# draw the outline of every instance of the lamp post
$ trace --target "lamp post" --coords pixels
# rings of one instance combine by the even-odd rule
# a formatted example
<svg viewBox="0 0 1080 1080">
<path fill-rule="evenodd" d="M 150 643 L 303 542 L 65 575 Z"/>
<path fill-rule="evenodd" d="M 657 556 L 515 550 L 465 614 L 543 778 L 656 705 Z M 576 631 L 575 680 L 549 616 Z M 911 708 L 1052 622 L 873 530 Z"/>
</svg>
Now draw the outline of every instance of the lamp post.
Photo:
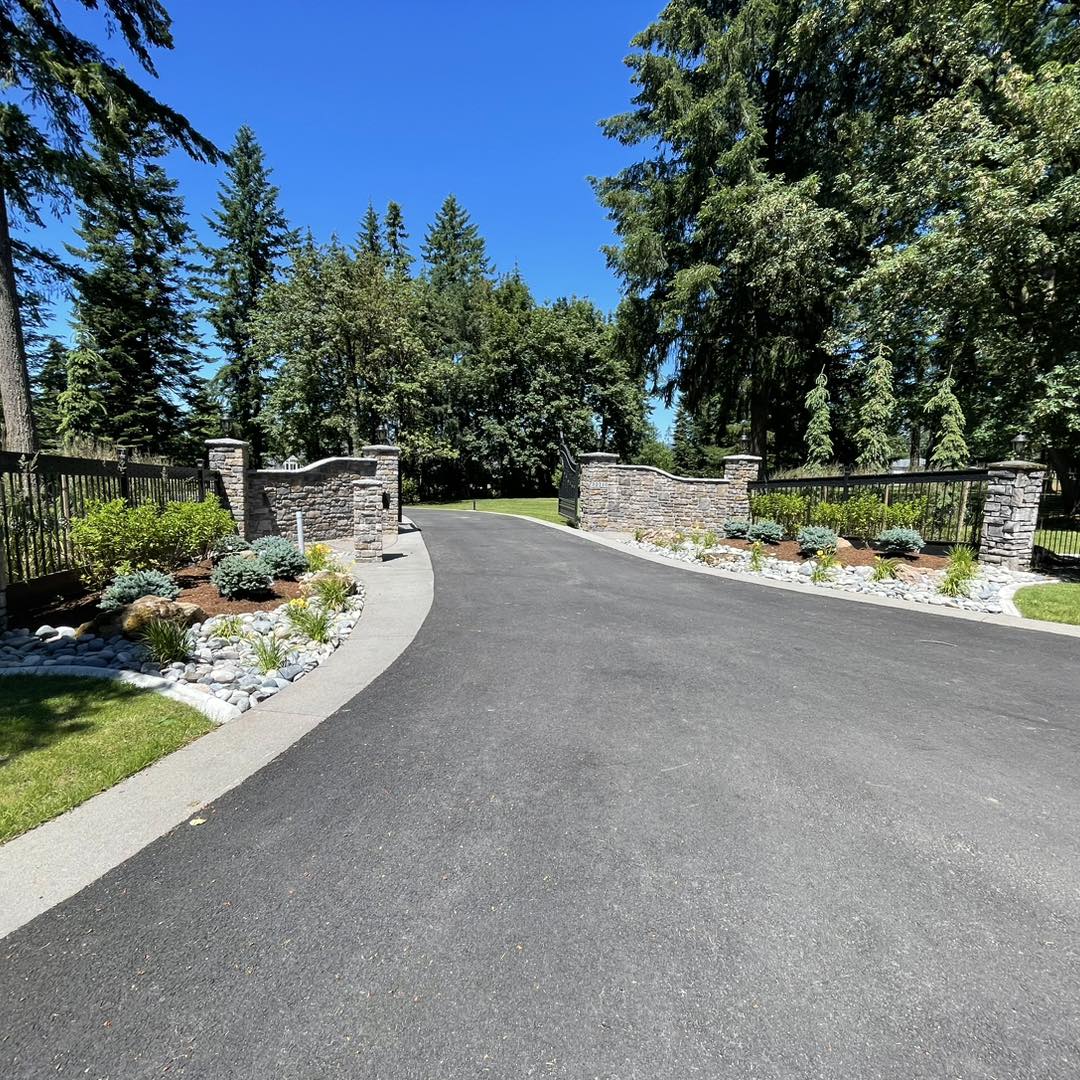
<svg viewBox="0 0 1080 1080">
<path fill-rule="evenodd" d="M 745 425 L 739 437 L 740 452 L 744 455 L 748 453 L 750 444 L 750 437 Z"/>
<path fill-rule="evenodd" d="M 1029 441 L 1027 435 L 1020 431 L 1011 441 L 1015 460 L 1023 460 L 1024 453 Z"/>
</svg>

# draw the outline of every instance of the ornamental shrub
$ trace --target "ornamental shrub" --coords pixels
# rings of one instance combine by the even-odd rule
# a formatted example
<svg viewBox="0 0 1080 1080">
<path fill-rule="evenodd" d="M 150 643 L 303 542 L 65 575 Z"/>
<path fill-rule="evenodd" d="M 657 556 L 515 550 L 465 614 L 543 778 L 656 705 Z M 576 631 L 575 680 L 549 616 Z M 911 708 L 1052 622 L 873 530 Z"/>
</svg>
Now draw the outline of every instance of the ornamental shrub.
<svg viewBox="0 0 1080 1080">
<path fill-rule="evenodd" d="M 808 502 L 805 497 L 794 493 L 769 493 L 750 497 L 752 515 L 755 521 L 772 521 L 780 524 L 785 534 L 793 536 L 807 520 Z"/>
<path fill-rule="evenodd" d="M 867 492 L 850 498 L 843 504 L 845 511 L 845 521 L 844 530 L 847 535 L 862 538 L 872 537 L 883 526 L 884 518 L 884 508 L 880 498 L 875 494 Z"/>
<path fill-rule="evenodd" d="M 140 570 L 117 576 L 103 593 L 98 606 L 101 610 L 108 611 L 116 610 L 144 596 L 157 596 L 174 601 L 181 591 L 173 579 L 160 571 L 152 570 Z"/>
<path fill-rule="evenodd" d="M 83 576 L 91 587 L 103 585 L 113 577 L 122 563 L 134 570 L 156 568 L 162 569 L 162 535 L 158 508 L 153 504 L 147 503 L 132 507 L 120 498 L 111 500 L 88 500 L 84 517 L 71 520 L 71 535 L 77 558 L 83 568 Z"/>
<path fill-rule="evenodd" d="M 211 574 L 211 582 L 223 597 L 232 598 L 243 596 L 256 596 L 266 593 L 270 588 L 274 579 L 273 571 L 262 558 L 240 554 L 230 556 L 222 560 Z"/>
<path fill-rule="evenodd" d="M 925 542 L 920 534 L 916 530 L 908 528 L 892 528 L 884 531 L 875 538 L 874 542 L 889 551 L 908 553 L 917 553 L 925 546 Z"/>
<path fill-rule="evenodd" d="M 813 554 L 820 551 L 833 552 L 837 549 L 838 536 L 832 529 L 820 526 L 807 526 L 799 530 L 797 537 L 800 550 L 803 554 Z"/>
<path fill-rule="evenodd" d="M 902 527 L 915 529 L 924 519 L 928 513 L 929 499 L 926 495 L 916 498 L 890 504 L 884 508 L 885 528 L 891 528 Z"/>
<path fill-rule="evenodd" d="M 742 519 L 730 519 L 723 522 L 723 530 L 726 537 L 731 538 L 745 538 L 752 522 L 748 520 Z"/>
<path fill-rule="evenodd" d="M 783 540 L 784 532 L 780 524 L 774 521 L 765 520 L 753 523 L 747 530 L 747 538 L 752 541 L 765 542 L 771 544 L 778 544 Z"/>
<path fill-rule="evenodd" d="M 220 537 L 214 546 L 212 554 L 212 560 L 215 564 L 232 555 L 251 550 L 252 546 L 249 542 L 235 533 L 231 533 Z"/>
<path fill-rule="evenodd" d="M 844 503 L 820 502 L 812 510 L 810 517 L 812 525 L 830 529 L 838 535 L 845 533 L 847 513 Z"/>
<path fill-rule="evenodd" d="M 269 568 L 275 578 L 294 579 L 308 569 L 308 561 L 295 545 L 283 537 L 272 536 L 260 538 L 253 542 L 252 548 Z"/>
<path fill-rule="evenodd" d="M 235 533 L 235 524 L 230 512 L 221 505 L 216 495 L 210 494 L 202 502 L 171 502 L 167 504 L 161 514 L 159 523 L 166 557 L 172 567 L 203 558 L 217 547 L 222 538 Z"/>
</svg>

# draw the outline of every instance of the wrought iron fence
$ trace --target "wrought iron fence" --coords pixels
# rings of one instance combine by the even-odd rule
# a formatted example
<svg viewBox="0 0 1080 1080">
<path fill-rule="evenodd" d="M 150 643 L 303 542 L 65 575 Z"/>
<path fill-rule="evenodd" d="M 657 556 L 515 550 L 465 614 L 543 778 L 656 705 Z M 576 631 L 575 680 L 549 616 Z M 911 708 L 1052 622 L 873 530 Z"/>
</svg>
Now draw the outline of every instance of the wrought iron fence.
<svg viewBox="0 0 1080 1080">
<path fill-rule="evenodd" d="M 927 542 L 946 544 L 968 543 L 978 547 L 988 475 L 984 469 L 865 475 L 846 474 L 835 476 L 750 482 L 751 512 L 757 518 L 775 516 L 779 506 L 788 517 L 788 525 L 820 524 L 832 528 L 839 534 L 852 539 L 871 539 L 887 527 L 899 526 L 916 528 Z M 792 495 L 800 497 L 785 504 L 755 497 L 765 495 Z"/>
<path fill-rule="evenodd" d="M 580 466 L 565 443 L 560 432 L 559 447 L 561 470 L 558 498 L 558 513 L 574 526 L 578 524 L 578 504 L 580 493 Z"/>
<path fill-rule="evenodd" d="M 1045 478 L 1036 527 L 1034 557 L 1035 565 L 1045 567 L 1074 567 L 1080 570 L 1080 506 L 1076 495 L 1080 490 L 1080 470 L 1074 469 L 1060 473 L 1049 470 Z"/>
<path fill-rule="evenodd" d="M 55 455 L 0 452 L 0 529 L 9 581 L 26 581 L 77 567 L 70 531 L 70 521 L 85 514 L 88 501 L 123 498 L 134 504 L 147 502 L 200 501 L 209 492 L 217 492 L 217 475 L 204 468 L 151 465 L 129 461 L 123 450 L 114 461 L 74 458 Z"/>
</svg>

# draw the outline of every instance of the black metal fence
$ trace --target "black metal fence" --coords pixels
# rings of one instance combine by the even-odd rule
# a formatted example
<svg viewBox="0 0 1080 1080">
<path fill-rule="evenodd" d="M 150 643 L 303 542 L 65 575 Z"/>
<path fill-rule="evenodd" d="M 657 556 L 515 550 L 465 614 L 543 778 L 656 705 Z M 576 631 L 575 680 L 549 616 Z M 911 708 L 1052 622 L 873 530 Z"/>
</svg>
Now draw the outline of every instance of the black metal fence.
<svg viewBox="0 0 1080 1080">
<path fill-rule="evenodd" d="M 558 513 L 574 526 L 578 524 L 578 504 L 580 493 L 580 466 L 560 436 L 559 450 L 561 471 L 558 499 Z"/>
<path fill-rule="evenodd" d="M 1034 558 L 1035 565 L 1049 568 L 1074 567 L 1080 570 L 1080 507 L 1078 497 L 1080 490 L 1080 469 L 1059 474 L 1048 470 L 1044 483 L 1036 528 Z"/>
<path fill-rule="evenodd" d="M 887 527 L 916 528 L 928 543 L 979 545 L 988 474 L 982 469 L 910 473 L 863 475 L 847 474 L 835 476 L 750 482 L 749 489 L 753 517 L 787 518 L 787 527 L 815 524 L 831 527 L 839 534 L 852 539 L 871 539 Z M 796 496 L 792 499 L 760 499 L 769 496 Z"/>
<path fill-rule="evenodd" d="M 70 521 L 83 515 L 89 501 L 123 498 L 135 505 L 146 502 L 201 501 L 207 493 L 217 492 L 217 475 L 204 468 L 151 465 L 129 461 L 123 451 L 114 462 L 52 455 L 0 452 L 0 537 L 3 541 L 9 581 L 25 581 L 76 568 L 77 564 L 70 534 Z"/>
</svg>

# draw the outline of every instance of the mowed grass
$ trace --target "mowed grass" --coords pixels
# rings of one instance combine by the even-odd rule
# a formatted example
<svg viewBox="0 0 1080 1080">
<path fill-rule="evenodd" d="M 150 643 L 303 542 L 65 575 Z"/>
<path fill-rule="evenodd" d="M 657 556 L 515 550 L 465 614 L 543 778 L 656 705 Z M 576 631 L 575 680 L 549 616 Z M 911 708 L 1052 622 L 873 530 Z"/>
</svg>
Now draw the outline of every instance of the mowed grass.
<svg viewBox="0 0 1080 1080">
<path fill-rule="evenodd" d="M 1013 600 L 1016 606 L 1025 617 L 1040 620 L 1080 625 L 1080 584 L 1049 584 L 1030 586 L 1020 589 L 1015 593 Z"/>
<path fill-rule="evenodd" d="M 1080 555 L 1080 531 L 1064 529 L 1040 529 L 1035 532 L 1034 544 L 1060 554 L 1067 554 Z"/>
<path fill-rule="evenodd" d="M 148 691 L 92 678 L 23 676 L 0 678 L 0 844 L 74 807 L 205 733 L 214 725 L 197 710 Z"/>
<path fill-rule="evenodd" d="M 542 497 L 538 498 L 498 499 L 476 499 L 476 510 L 481 511 L 497 512 L 538 518 L 542 520 L 558 524 L 566 524 L 565 520 L 558 515 L 558 499 L 554 497 Z M 473 500 L 469 499 L 451 503 L 433 504 L 423 504 L 406 507 L 406 513 L 410 510 L 473 510 Z"/>
</svg>

